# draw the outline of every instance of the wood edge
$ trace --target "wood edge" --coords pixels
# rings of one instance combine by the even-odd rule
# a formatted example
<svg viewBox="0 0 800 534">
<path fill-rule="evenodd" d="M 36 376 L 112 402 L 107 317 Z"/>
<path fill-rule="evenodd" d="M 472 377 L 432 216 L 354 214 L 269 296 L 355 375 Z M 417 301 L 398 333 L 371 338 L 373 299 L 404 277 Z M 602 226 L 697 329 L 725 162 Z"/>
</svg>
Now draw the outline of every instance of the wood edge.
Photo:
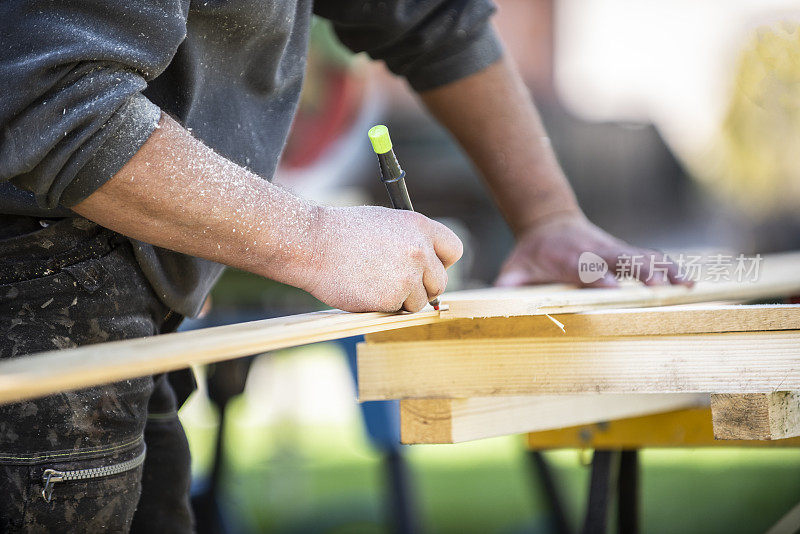
<svg viewBox="0 0 800 534">
<path fill-rule="evenodd" d="M 769 418 L 770 433 L 773 439 L 785 439 L 800 436 L 800 392 L 792 391 L 780 391 L 772 394 L 769 406 L 770 411 Z"/>
<path fill-rule="evenodd" d="M 718 440 L 773 440 L 770 428 L 769 394 L 765 393 L 737 394 L 727 393 L 711 393 L 711 409 L 714 438 Z"/>
<path fill-rule="evenodd" d="M 535 337 L 542 338 L 581 337 L 649 336 L 747 332 L 752 331 L 783 331 L 800 329 L 800 306 L 783 304 L 767 305 L 725 305 L 710 306 L 691 305 L 639 308 L 620 308 L 593 310 L 580 313 L 559 313 L 549 316 L 542 314 L 509 317 L 463 318 L 452 318 L 422 325 L 384 331 L 367 336 L 367 342 L 376 344 L 393 342 L 453 339 L 467 339 Z M 566 326 L 562 331 L 554 319 Z"/>
<path fill-rule="evenodd" d="M 776 391 L 769 393 L 734 394 L 712 394 L 712 417 L 715 439 L 780 440 L 800 436 L 800 393 L 790 391 Z"/>
<path fill-rule="evenodd" d="M 452 419 L 452 399 L 405 399 L 400 401 L 401 444 L 453 444 Z"/>
</svg>

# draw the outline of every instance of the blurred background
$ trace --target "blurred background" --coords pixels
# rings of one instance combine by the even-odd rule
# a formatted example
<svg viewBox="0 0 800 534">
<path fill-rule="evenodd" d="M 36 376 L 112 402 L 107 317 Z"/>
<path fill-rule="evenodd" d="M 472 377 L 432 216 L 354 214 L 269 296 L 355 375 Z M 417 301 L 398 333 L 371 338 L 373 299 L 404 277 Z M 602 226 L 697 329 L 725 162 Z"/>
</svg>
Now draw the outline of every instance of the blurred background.
<svg viewBox="0 0 800 534">
<path fill-rule="evenodd" d="M 800 248 L 800 5 L 790 0 L 498 0 L 496 24 L 510 54 L 518 62 L 566 172 L 587 215 L 601 227 L 633 243 L 685 254 L 697 251 L 764 253 Z M 553 532 L 553 519 L 521 437 L 507 437 L 459 445 L 398 447 L 395 405 L 357 405 L 351 363 L 354 339 L 262 355 L 198 370 L 201 386 L 181 412 L 194 456 L 195 496 L 201 532 Z M 453 227 L 468 251 L 451 276 L 449 290 L 491 285 L 513 240 L 472 167 L 446 133 L 425 114 L 403 81 L 394 78 L 380 65 L 342 50 L 324 22 L 314 26 L 308 73 L 299 113 L 276 180 L 304 197 L 335 205 L 388 203 L 365 132 L 374 123 L 388 124 L 416 209 Z M 644 532 L 762 532 L 800 500 L 800 450 L 647 450 L 642 457 L 642 523 Z M 303 292 L 230 269 L 215 288 L 208 315 L 186 323 L 185 329 L 306 312 L 321 306 Z M 566 450 L 545 453 L 566 501 L 567 515 L 579 525 L 587 490 L 589 451 Z"/>
</svg>

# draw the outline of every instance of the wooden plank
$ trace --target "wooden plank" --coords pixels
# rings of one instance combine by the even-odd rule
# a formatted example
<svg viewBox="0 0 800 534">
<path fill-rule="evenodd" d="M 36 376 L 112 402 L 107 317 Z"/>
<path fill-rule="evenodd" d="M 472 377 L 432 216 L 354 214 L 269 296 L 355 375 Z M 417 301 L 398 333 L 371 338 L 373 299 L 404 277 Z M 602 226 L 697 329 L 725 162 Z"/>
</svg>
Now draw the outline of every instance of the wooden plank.
<svg viewBox="0 0 800 534">
<path fill-rule="evenodd" d="M 429 309 L 416 314 L 350 314 L 334 311 L 235 325 L 139 340 L 133 340 L 37 354 L 0 362 L 0 402 L 6 402 L 143 375 L 182 368 L 192 364 L 208 363 L 271 350 L 368 333 L 440 322 L 454 316 L 452 310 L 438 313 Z M 471 315 L 501 315 L 538 314 L 623 306 L 646 306 L 717 299 L 763 298 L 800 292 L 800 254 L 764 257 L 760 281 L 750 284 L 700 284 L 694 289 L 629 287 L 612 290 L 571 289 L 562 285 L 507 290 L 495 289 L 481 294 L 479 311 L 472 308 Z M 447 294 L 442 303 L 474 301 L 473 293 Z"/>
<path fill-rule="evenodd" d="M 712 417 L 710 408 L 696 408 L 660 414 L 617 420 L 604 423 L 583 425 L 562 429 L 531 433 L 527 435 L 528 446 L 533 449 L 574 448 L 617 449 L 626 449 L 656 447 L 800 447 L 800 438 L 777 440 L 715 440 L 712 427 Z"/>
<path fill-rule="evenodd" d="M 643 307 L 717 301 L 737 301 L 791 296 L 800 292 L 800 252 L 762 256 L 758 278 L 753 281 L 700 281 L 692 288 L 681 286 L 666 286 L 650 287 L 634 283 L 611 289 L 586 289 L 577 291 L 566 286 L 555 286 L 506 289 L 496 288 L 443 295 L 440 301 L 449 308 L 441 313 L 443 318 L 501 317 L 513 316 L 577 312 L 605 308 Z"/>
<path fill-rule="evenodd" d="M 581 424 L 662 412 L 708 404 L 708 395 L 701 394 L 583 395 L 473 398 L 465 399 L 407 399 L 400 402 L 401 440 L 405 444 L 455 443 L 503 435 L 566 427 Z"/>
<path fill-rule="evenodd" d="M 545 394 L 600 393 L 753 393 L 800 389 L 800 331 L 767 332 L 585 338 L 529 338 L 446 340 L 361 344 L 357 347 L 360 400 L 418 398 L 459 398 Z"/>
<path fill-rule="evenodd" d="M 409 314 L 362 313 L 354 314 L 332 310 L 151 337 L 92 345 L 78 348 L 44 352 L 22 357 L 0 361 L 0 403 L 7 403 L 52 393 L 183 368 L 195 364 L 202 364 L 311 343 L 343 338 L 387 329 L 418 325 L 439 320 L 439 313 L 432 310 Z"/>
<path fill-rule="evenodd" d="M 713 418 L 714 435 L 718 439 L 741 439 L 772 440 L 800 436 L 800 396 L 799 392 L 778 391 L 769 393 L 739 394 L 711 394 L 711 406 Z"/>
<path fill-rule="evenodd" d="M 790 330 L 800 330 L 800 305 L 690 305 L 653 308 L 610 310 L 554 315 L 554 319 L 563 324 L 564 331 L 552 320 L 544 315 L 522 316 L 511 318 L 499 317 L 472 319 L 458 319 L 396 330 L 375 333 L 367 336 L 367 343 L 461 339 L 511 338 L 529 337 L 593 337 L 655 335 Z"/>
</svg>

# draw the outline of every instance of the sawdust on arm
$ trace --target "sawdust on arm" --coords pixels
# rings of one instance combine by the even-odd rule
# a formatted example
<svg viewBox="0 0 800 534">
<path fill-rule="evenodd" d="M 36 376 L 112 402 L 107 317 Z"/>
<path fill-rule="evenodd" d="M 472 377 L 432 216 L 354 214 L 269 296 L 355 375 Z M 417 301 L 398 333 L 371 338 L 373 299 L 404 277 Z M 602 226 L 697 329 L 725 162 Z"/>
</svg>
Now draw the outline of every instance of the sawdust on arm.
<svg viewBox="0 0 800 534">
<path fill-rule="evenodd" d="M 273 184 L 214 152 L 168 116 L 163 115 L 157 129 L 121 171 L 73 209 L 79 214 L 117 232 L 154 245 L 229 265 L 307 290 L 326 304 L 349 311 L 417 311 L 445 290 L 447 279 L 445 269 L 460 258 L 463 245 L 448 228 L 419 214 L 376 207 L 332 208 L 314 205 Z"/>
</svg>

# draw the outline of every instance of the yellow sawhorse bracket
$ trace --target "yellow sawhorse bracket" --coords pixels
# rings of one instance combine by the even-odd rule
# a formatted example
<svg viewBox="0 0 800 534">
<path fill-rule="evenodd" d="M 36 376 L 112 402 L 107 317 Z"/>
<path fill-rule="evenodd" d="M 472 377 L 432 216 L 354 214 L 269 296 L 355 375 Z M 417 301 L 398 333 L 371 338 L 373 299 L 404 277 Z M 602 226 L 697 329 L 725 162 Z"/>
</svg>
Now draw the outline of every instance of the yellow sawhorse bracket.
<svg viewBox="0 0 800 534">
<path fill-rule="evenodd" d="M 527 434 L 527 444 L 530 449 L 577 448 L 610 449 L 632 449 L 661 447 L 800 447 L 800 438 L 794 438 L 774 440 L 715 440 L 712 425 L 711 408 L 694 408 L 658 414 L 576 426 L 560 429 L 536 432 Z"/>
</svg>

